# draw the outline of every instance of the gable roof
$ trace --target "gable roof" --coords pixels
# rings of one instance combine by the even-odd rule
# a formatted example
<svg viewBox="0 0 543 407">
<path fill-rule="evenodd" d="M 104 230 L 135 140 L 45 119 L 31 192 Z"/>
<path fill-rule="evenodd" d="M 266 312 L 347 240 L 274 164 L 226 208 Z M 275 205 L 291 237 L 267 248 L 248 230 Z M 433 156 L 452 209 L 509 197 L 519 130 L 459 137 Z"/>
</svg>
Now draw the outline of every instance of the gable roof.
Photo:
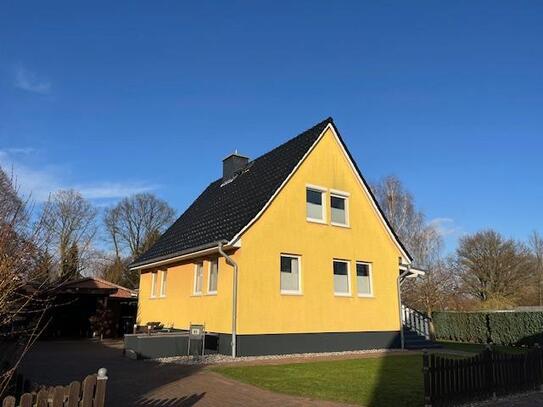
<svg viewBox="0 0 543 407">
<path fill-rule="evenodd" d="M 385 218 L 372 193 L 346 147 L 333 123 L 333 119 L 329 117 L 292 139 L 254 160 L 230 182 L 224 183 L 222 178 L 212 182 L 194 202 L 158 240 L 151 248 L 138 258 L 130 267 L 138 268 L 147 264 L 164 260 L 216 246 L 221 242 L 226 243 L 231 241 L 249 226 L 267 206 L 271 200 L 320 138 L 328 126 L 332 126 L 355 171 L 368 191 L 373 202 L 391 234 L 410 260 L 411 258 Z"/>
</svg>

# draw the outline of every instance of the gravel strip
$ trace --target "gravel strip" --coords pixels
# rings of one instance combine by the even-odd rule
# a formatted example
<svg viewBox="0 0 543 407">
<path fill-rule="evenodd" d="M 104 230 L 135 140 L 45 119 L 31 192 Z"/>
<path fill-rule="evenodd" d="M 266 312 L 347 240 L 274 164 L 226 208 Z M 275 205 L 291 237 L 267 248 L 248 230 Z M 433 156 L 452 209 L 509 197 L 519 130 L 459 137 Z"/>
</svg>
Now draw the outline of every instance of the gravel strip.
<svg viewBox="0 0 543 407">
<path fill-rule="evenodd" d="M 145 360 L 167 364 L 198 365 L 205 365 L 222 364 L 269 360 L 294 359 L 306 358 L 309 359 L 313 358 L 345 356 L 356 355 L 362 355 L 380 353 L 401 353 L 406 351 L 398 349 L 372 349 L 366 350 L 339 352 L 311 353 L 291 354 L 256 356 L 249 356 L 232 358 L 231 356 L 219 354 L 212 354 L 197 358 L 190 356 L 181 356 L 151 359 Z"/>
</svg>

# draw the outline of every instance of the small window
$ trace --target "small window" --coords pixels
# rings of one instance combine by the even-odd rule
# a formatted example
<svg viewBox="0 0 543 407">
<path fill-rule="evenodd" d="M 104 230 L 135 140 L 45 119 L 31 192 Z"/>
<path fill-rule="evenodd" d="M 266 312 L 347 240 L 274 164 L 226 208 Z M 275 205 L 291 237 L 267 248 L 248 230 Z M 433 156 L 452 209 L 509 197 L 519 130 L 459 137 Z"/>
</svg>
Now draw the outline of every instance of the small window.
<svg viewBox="0 0 543 407">
<path fill-rule="evenodd" d="M 281 293 L 288 294 L 297 294 L 301 293 L 301 284 L 300 261 L 300 257 L 297 256 L 281 255 L 280 260 L 280 285 Z"/>
<path fill-rule="evenodd" d="M 333 262 L 334 290 L 335 295 L 341 295 L 346 296 L 350 295 L 349 267 L 349 263 L 347 261 L 335 260 Z"/>
<path fill-rule="evenodd" d="M 216 294 L 217 292 L 218 280 L 218 259 L 214 259 L 210 261 L 209 273 L 208 286 L 208 294 Z"/>
<path fill-rule="evenodd" d="M 156 289 L 157 291 L 157 272 L 152 272 L 151 275 L 151 286 L 150 297 L 152 297 L 153 298 L 157 296 Z"/>
<path fill-rule="evenodd" d="M 203 280 L 203 262 L 202 264 L 201 262 L 196 264 L 194 279 L 194 295 L 198 295 L 202 294 Z"/>
<path fill-rule="evenodd" d="M 167 270 L 162 270 L 161 273 L 161 282 L 160 295 L 161 297 L 165 297 L 166 295 L 167 275 Z"/>
<path fill-rule="evenodd" d="M 331 194 L 330 198 L 331 212 L 331 223 L 334 225 L 344 226 L 348 226 L 348 200 L 346 196 Z"/>
<path fill-rule="evenodd" d="M 357 290 L 359 296 L 372 296 L 371 267 L 370 263 L 357 262 L 356 266 L 357 280 Z"/>
<path fill-rule="evenodd" d="M 308 220 L 320 222 L 325 222 L 325 216 L 324 201 L 323 197 L 325 193 L 323 190 L 308 187 L 306 190 L 306 216 Z"/>
</svg>

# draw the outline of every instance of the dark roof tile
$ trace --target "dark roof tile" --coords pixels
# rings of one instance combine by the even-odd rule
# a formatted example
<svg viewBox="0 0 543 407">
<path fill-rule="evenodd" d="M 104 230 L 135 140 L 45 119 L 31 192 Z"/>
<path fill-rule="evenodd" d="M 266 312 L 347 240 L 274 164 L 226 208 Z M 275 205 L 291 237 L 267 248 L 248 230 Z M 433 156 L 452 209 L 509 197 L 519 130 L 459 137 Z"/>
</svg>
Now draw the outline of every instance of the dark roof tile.
<svg viewBox="0 0 543 407">
<path fill-rule="evenodd" d="M 266 204 L 311 147 L 332 119 L 328 118 L 292 139 L 254 160 L 231 182 L 223 185 L 222 178 L 212 182 L 194 202 L 160 238 L 154 245 L 131 265 L 133 267 L 146 264 L 156 260 L 169 258 L 198 247 L 203 247 L 222 241 L 229 241 L 249 223 Z"/>
</svg>

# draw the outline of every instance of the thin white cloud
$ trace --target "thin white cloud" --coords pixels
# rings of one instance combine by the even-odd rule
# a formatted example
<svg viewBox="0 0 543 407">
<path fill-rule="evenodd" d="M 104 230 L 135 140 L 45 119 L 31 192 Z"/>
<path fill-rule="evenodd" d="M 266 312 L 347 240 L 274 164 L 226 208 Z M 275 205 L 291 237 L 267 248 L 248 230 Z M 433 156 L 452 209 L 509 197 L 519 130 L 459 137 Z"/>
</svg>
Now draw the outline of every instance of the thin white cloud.
<svg viewBox="0 0 543 407">
<path fill-rule="evenodd" d="M 85 186 L 86 185 L 77 186 L 73 187 L 77 190 L 84 196 L 89 199 L 109 199 L 120 198 L 134 194 L 144 192 L 149 192 L 157 188 L 156 186 L 143 184 L 144 183 L 111 183 L 107 182 L 98 184 Z"/>
<path fill-rule="evenodd" d="M 47 200 L 50 193 L 56 190 L 60 185 L 56 172 L 54 168 L 49 168 L 38 170 L 22 164 L 13 157 L 17 154 L 10 153 L 9 150 L 0 150 L 0 166 L 14 178 L 14 181 L 19 191 L 23 196 L 28 197 L 35 201 L 42 202 Z"/>
<path fill-rule="evenodd" d="M 9 154 L 18 155 L 28 155 L 33 153 L 37 151 L 33 148 L 27 147 L 15 147 L 13 148 L 8 148 L 4 150 L 3 151 Z"/>
<path fill-rule="evenodd" d="M 462 232 L 462 228 L 455 224 L 454 219 L 443 217 L 441 218 L 435 218 L 429 221 L 429 225 L 434 228 L 439 232 L 441 236 L 445 237 L 450 236 L 454 236 L 459 234 Z"/>
<path fill-rule="evenodd" d="M 64 180 L 62 175 L 64 171 L 62 168 L 51 166 L 40 168 L 35 168 L 17 159 L 17 154 L 22 154 L 21 149 L 5 149 L 0 151 L 0 165 L 7 173 L 12 173 L 16 184 L 21 194 L 25 197 L 30 197 L 32 201 L 41 202 L 46 201 L 53 192 L 63 189 L 68 189 L 72 188 L 78 190 L 85 198 L 95 201 L 113 200 L 134 194 L 144 192 L 149 192 L 157 189 L 159 187 L 143 182 L 102 182 L 73 184 Z M 24 149 L 29 154 L 36 150 Z"/>
<path fill-rule="evenodd" d="M 38 77 L 38 75 L 30 71 L 21 65 L 17 65 L 14 69 L 14 86 L 18 88 L 32 93 L 36 93 L 44 95 L 48 94 L 52 91 L 52 86 L 51 82 L 42 78 Z"/>
</svg>

